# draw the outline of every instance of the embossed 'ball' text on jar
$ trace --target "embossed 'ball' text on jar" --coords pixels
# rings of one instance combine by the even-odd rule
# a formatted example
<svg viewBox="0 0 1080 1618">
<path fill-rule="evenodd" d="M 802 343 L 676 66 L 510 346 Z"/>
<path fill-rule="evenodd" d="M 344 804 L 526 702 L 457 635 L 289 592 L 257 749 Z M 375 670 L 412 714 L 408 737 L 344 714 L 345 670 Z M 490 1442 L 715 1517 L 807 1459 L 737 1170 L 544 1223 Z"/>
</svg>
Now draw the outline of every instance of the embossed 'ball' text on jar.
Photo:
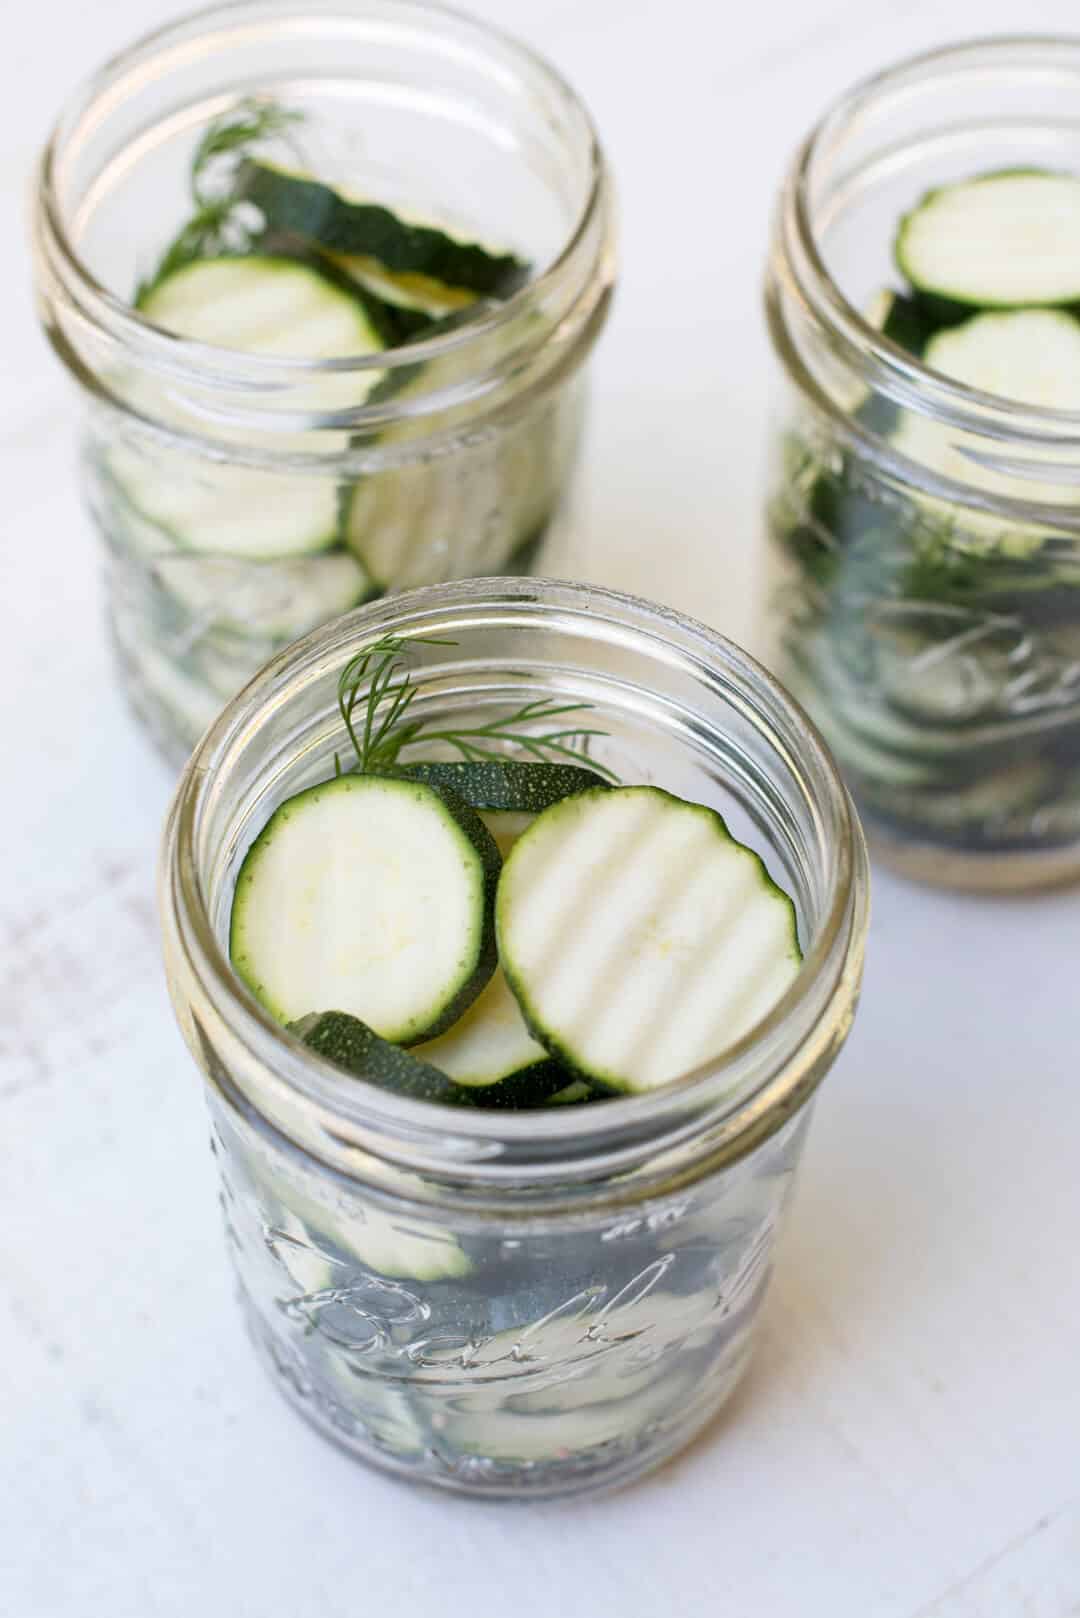
<svg viewBox="0 0 1080 1618">
<path fill-rule="evenodd" d="M 796 155 L 779 198 L 767 282 L 767 318 L 786 383 L 773 426 L 767 524 L 775 575 L 770 615 L 777 634 L 772 665 L 820 725 L 845 773 L 873 846 L 892 864 L 918 878 L 976 889 L 1022 888 L 1067 881 L 1080 873 L 1080 414 L 1024 405 L 951 379 L 920 361 L 917 344 L 892 341 L 890 290 L 903 288 L 893 256 L 898 223 L 930 189 L 995 171 L 1034 168 L 1080 174 L 1080 41 L 1004 38 L 961 45 L 912 60 L 858 85 L 829 110 Z"/>
<path fill-rule="evenodd" d="M 868 900 L 865 846 L 849 799 L 815 730 L 759 665 L 708 629 L 641 601 L 585 586 L 528 580 L 476 580 L 427 589 L 366 607 L 282 653 L 225 711 L 200 744 L 182 778 L 166 832 L 160 888 L 166 967 L 178 1023 L 206 1081 L 231 1254 L 252 1339 L 281 1391 L 314 1425 L 357 1455 L 408 1477 L 477 1495 L 544 1496 L 613 1485 L 658 1464 L 701 1429 L 729 1396 L 745 1366 L 817 1089 L 848 1034 L 861 978 Z M 291 1037 L 250 997 L 227 963 L 232 886 L 244 852 L 278 802 L 330 773 L 345 736 L 335 698 L 339 669 L 359 647 L 385 633 L 407 637 L 417 694 L 411 715 L 476 723 L 539 696 L 592 704 L 589 722 L 604 732 L 593 753 L 628 782 L 652 782 L 718 808 L 795 900 L 806 964 L 774 1011 L 713 1064 L 649 1095 L 517 1113 L 462 1111 L 390 1094 L 327 1065 Z"/>
<path fill-rule="evenodd" d="M 281 646 L 370 597 L 457 577 L 531 571 L 542 548 L 573 571 L 566 500 L 583 424 L 584 363 L 606 319 L 614 277 L 613 202 L 605 159 L 586 109 L 552 67 L 496 28 L 415 0 L 245 0 L 185 17 L 113 58 L 66 106 L 42 158 L 34 223 L 39 308 L 46 332 L 84 397 L 83 478 L 88 509 L 106 547 L 108 623 L 126 693 L 165 753 L 180 763 L 225 701 Z M 331 252 L 332 231 L 274 235 L 268 207 L 241 198 L 217 224 L 214 200 L 235 181 L 241 156 L 282 184 L 317 181 L 395 210 L 401 230 L 419 220 L 475 253 L 510 255 L 510 280 L 495 297 L 402 272 L 397 280 L 369 260 Z M 294 294 L 323 300 L 292 326 L 265 274 L 260 304 L 235 282 L 227 311 L 197 302 L 197 320 L 212 318 L 214 336 L 196 342 L 142 311 L 145 292 L 220 255 L 240 260 L 253 251 L 292 265 Z M 192 178 L 192 164 L 211 129 L 221 150 Z M 353 330 L 375 331 L 379 346 L 352 353 Z M 230 144 L 232 133 L 264 121 L 266 133 Z M 162 251 L 172 241 L 181 263 L 174 273 Z M 248 347 L 216 346 L 248 330 Z"/>
</svg>

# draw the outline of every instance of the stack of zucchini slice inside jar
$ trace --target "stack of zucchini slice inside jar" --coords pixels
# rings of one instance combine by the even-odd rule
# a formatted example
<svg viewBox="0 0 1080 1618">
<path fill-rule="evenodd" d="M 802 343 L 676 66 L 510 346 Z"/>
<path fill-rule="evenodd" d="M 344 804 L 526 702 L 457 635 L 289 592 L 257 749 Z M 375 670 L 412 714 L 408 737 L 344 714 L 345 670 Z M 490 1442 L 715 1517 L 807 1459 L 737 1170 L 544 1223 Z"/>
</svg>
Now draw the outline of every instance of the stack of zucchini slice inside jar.
<svg viewBox="0 0 1080 1618">
<path fill-rule="evenodd" d="M 781 1000 L 802 963 L 793 902 L 770 879 L 758 855 L 732 838 L 718 812 L 652 786 L 619 786 L 583 765 L 495 759 L 480 762 L 416 763 L 336 775 L 283 801 L 249 848 L 234 890 L 230 944 L 233 967 L 262 1005 L 319 1056 L 371 1084 L 417 1099 L 457 1107 L 530 1108 L 654 1090 L 719 1058 Z"/>
<path fill-rule="evenodd" d="M 785 439 L 782 476 L 769 508 L 770 532 L 788 563 L 778 602 L 784 676 L 827 734 L 871 826 L 895 845 L 982 857 L 1063 849 L 1080 839 L 1080 483 L 1075 452 L 964 429 L 881 390 L 851 398 L 845 434 L 809 418 Z M 987 173 L 928 193 L 897 225 L 893 256 L 906 285 L 875 296 L 866 317 L 886 338 L 940 377 L 960 385 L 956 399 L 992 395 L 992 408 L 1080 413 L 1080 176 L 1038 171 Z"/>
<path fill-rule="evenodd" d="M 289 388 L 282 425 L 245 424 L 241 407 L 221 413 L 222 397 L 150 375 L 117 379 L 129 411 L 94 420 L 85 458 L 91 503 L 110 552 L 113 633 L 136 701 L 170 741 L 187 750 L 220 708 L 273 653 L 308 630 L 382 593 L 461 576 L 526 571 L 558 501 L 573 449 L 576 423 L 564 391 L 544 394 L 490 431 L 468 434 L 428 455 L 426 403 L 462 381 L 463 345 L 432 349 L 429 340 L 463 331 L 512 297 L 531 275 L 524 259 L 349 195 L 282 160 L 282 134 L 298 120 L 275 105 L 242 103 L 203 135 L 192 164 L 192 214 L 135 290 L 135 307 L 154 327 L 201 347 L 211 376 L 214 349 L 227 348 L 264 360 L 343 361 L 423 344 L 414 362 L 352 371 L 332 366 Z M 369 405 L 387 407 L 383 421 L 358 429 L 326 419 Z M 487 359 L 497 361 L 497 333 L 485 339 Z M 321 418 L 317 432 L 302 426 L 305 413 Z"/>
</svg>

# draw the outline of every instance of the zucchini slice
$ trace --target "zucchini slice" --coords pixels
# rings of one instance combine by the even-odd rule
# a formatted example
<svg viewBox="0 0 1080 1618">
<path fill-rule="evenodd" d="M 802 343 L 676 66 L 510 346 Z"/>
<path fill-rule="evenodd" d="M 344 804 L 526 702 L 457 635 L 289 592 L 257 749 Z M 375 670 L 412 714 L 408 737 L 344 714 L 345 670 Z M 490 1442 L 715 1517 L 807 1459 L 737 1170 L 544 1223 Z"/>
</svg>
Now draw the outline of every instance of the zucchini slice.
<svg viewBox="0 0 1080 1618">
<path fill-rule="evenodd" d="M 499 850 L 501 857 L 505 860 L 510 850 L 518 839 L 531 824 L 535 818 L 533 814 L 511 810 L 478 810 L 480 818 L 493 837 Z"/>
<path fill-rule="evenodd" d="M 186 747 L 192 748 L 221 711 L 223 700 L 191 666 L 188 660 L 168 655 L 147 635 L 137 632 L 136 626 L 123 624 L 113 619 L 114 642 L 134 694 L 135 708 L 147 706 L 160 713 L 168 729 L 176 733 Z"/>
<path fill-rule="evenodd" d="M 1080 176 L 1031 169 L 996 171 L 928 192 L 900 222 L 894 252 L 900 269 L 919 292 L 965 307 L 1008 309 L 1034 305 L 1062 305 L 1080 301 Z"/>
<path fill-rule="evenodd" d="M 448 286 L 430 276 L 406 272 L 391 275 L 377 259 L 368 256 L 340 254 L 334 257 L 340 268 L 366 291 L 398 311 L 408 311 L 424 317 L 423 325 L 469 307 L 480 295 L 466 288 Z"/>
<path fill-rule="evenodd" d="M 732 839 L 719 813 L 649 786 L 589 790 L 548 808 L 516 843 L 502 871 L 495 903 L 500 962 L 531 1029 L 552 1054 L 576 1071 L 614 1089 L 648 1092 L 719 1056 L 777 1003 L 802 964 L 793 903 L 770 879 L 758 855 Z"/>
<path fill-rule="evenodd" d="M 482 1088 L 500 1086 L 503 1081 L 516 1080 L 518 1090 L 533 1089 L 537 1103 L 566 1085 L 569 1075 L 550 1059 L 547 1050 L 531 1036 L 503 973 L 499 969 L 460 1020 L 438 1038 L 413 1048 L 412 1054 L 441 1071 L 459 1085 Z"/>
<path fill-rule="evenodd" d="M 139 300 L 139 311 L 157 326 L 184 338 L 213 346 L 254 354 L 312 359 L 344 358 L 380 352 L 385 346 L 375 325 L 354 294 L 331 281 L 313 266 L 286 255 L 254 254 L 194 261 L 154 284 Z"/>
<path fill-rule="evenodd" d="M 1068 411 L 1080 411 L 1080 323 L 1064 311 L 1043 309 L 982 313 L 933 337 L 924 348 L 924 364 L 965 385 L 1021 404 Z M 1053 462 L 1048 463 L 1045 481 L 1040 480 L 1037 451 L 1019 456 L 1030 466 L 1030 476 L 998 470 L 978 458 L 985 442 L 930 417 L 908 411 L 890 441 L 905 456 L 942 476 L 999 498 L 1069 505 L 1080 500 L 1076 485 L 1061 484 Z M 966 503 L 960 507 L 927 497 L 923 503 L 929 515 L 951 528 L 952 547 L 994 552 L 1000 556 L 1024 559 L 1040 551 L 1049 535 L 1045 528 L 1016 522 Z"/>
<path fill-rule="evenodd" d="M 323 475 L 299 475 L 223 462 L 171 447 L 117 443 L 108 452 L 108 469 L 146 534 L 161 533 L 163 545 L 202 556 L 217 555 L 249 562 L 274 562 L 325 551 L 337 544 L 340 524 L 338 486 Z"/>
<path fill-rule="evenodd" d="M 140 450 L 121 443 L 109 453 L 109 471 L 139 515 L 164 529 L 181 548 L 247 559 L 270 560 L 324 550 L 336 543 L 341 526 L 338 486 L 324 476 L 272 471 L 195 457 L 169 447 Z M 151 287 L 140 301 L 141 312 L 159 327 L 186 339 L 258 355 L 319 359 L 346 358 L 382 352 L 385 343 L 357 297 L 307 265 L 288 257 L 254 256 L 193 261 Z M 374 370 L 362 377 L 334 375 L 319 379 L 297 405 L 317 412 L 362 404 L 383 374 Z"/>
<path fill-rule="evenodd" d="M 362 603 L 372 592 L 372 582 L 359 561 L 348 552 L 334 551 L 327 554 L 256 564 L 225 556 L 200 556 L 186 551 L 157 558 L 150 567 L 154 577 L 176 605 L 184 621 L 200 629 L 269 642 L 289 642 Z"/>
<path fill-rule="evenodd" d="M 343 524 L 343 538 L 381 587 L 397 591 L 456 577 L 496 574 L 543 534 L 560 500 L 568 459 L 554 400 L 488 437 L 460 445 L 452 455 L 407 460 L 360 478 L 346 494 Z M 409 368 L 411 376 L 395 388 L 395 398 L 434 388 L 434 362 Z M 396 424 L 382 432 L 380 442 L 403 443 L 416 433 L 416 421 Z"/>
<path fill-rule="evenodd" d="M 539 544 L 558 505 L 576 448 L 580 423 L 580 395 L 562 393 L 541 396 L 516 418 L 457 442 L 452 453 L 431 455 L 406 451 L 405 459 L 359 478 L 343 499 L 342 537 L 382 588 L 398 591 L 451 578 L 495 574 L 512 564 L 520 571 L 524 551 Z M 429 401 L 444 390 L 451 392 L 463 381 L 461 352 L 455 351 L 395 368 L 371 395 L 373 400 L 421 406 L 416 414 L 407 410 L 378 434 L 379 444 L 403 449 L 430 431 Z M 459 330 L 470 321 L 467 309 L 432 325 L 427 336 Z M 506 339 L 491 337 L 493 360 Z"/>
<path fill-rule="evenodd" d="M 405 764 L 400 769 L 411 778 L 420 780 L 440 791 L 449 789 L 474 808 L 487 811 L 512 811 L 534 816 L 567 796 L 596 788 L 606 788 L 609 784 L 602 776 L 586 767 L 568 764 L 508 760 L 430 762 L 422 761 Z"/>
<path fill-rule="evenodd" d="M 289 1024 L 289 1031 L 328 1061 L 357 1077 L 388 1090 L 417 1099 L 445 1104 L 471 1104 L 471 1097 L 445 1074 L 422 1059 L 380 1037 L 361 1020 L 347 1013 L 330 1011 L 309 1014 Z"/>
<path fill-rule="evenodd" d="M 969 386 L 1021 404 L 1071 411 L 1080 410 L 1080 322 L 1060 310 L 1025 309 L 978 314 L 954 328 L 941 331 L 928 342 L 924 352 L 925 363 L 931 368 Z"/>
<path fill-rule="evenodd" d="M 580 1104 L 605 1099 L 604 1092 L 594 1089 L 587 1080 L 577 1077 L 563 1088 L 557 1091 L 548 1098 L 547 1105 L 565 1105 Z"/>
<path fill-rule="evenodd" d="M 486 1044 L 474 1025 L 472 1038 L 459 1042 L 460 1066 L 475 1076 L 470 1078 L 451 1076 L 430 1060 L 441 1040 L 409 1051 L 378 1037 L 371 1028 L 350 1014 L 335 1011 L 310 1014 L 290 1024 L 288 1030 L 323 1057 L 354 1076 L 392 1092 L 428 1102 L 460 1107 L 520 1109 L 541 1105 L 567 1083 L 568 1074 L 539 1047 L 539 1058 L 514 1066 L 511 1059 L 513 1038 L 502 1041 L 502 1065 L 494 1059 L 499 1037 L 492 1025 L 499 1020 L 487 1009 L 480 1020 L 490 1035 Z M 464 1058 L 467 1043 L 473 1055 Z M 520 1014 L 514 1006 L 517 1022 L 521 1024 Z M 470 1019 L 468 1011 L 459 1028 Z M 522 1050 L 520 1037 L 514 1049 Z"/>
<path fill-rule="evenodd" d="M 823 732 L 845 773 L 864 782 L 872 782 L 891 789 L 930 789 L 948 781 L 939 761 L 892 750 L 887 742 L 878 746 L 872 735 L 850 726 L 840 705 L 831 705 L 815 685 L 797 677 L 791 665 L 784 669 L 785 684 Z M 880 714 L 880 709 L 864 720 L 868 731 L 873 732 Z"/>
<path fill-rule="evenodd" d="M 473 1265 L 455 1238 L 443 1229 L 411 1213 L 389 1213 L 372 1203 L 329 1206 L 319 1197 L 303 1195 L 293 1181 L 275 1176 L 262 1164 L 259 1176 L 273 1193 L 272 1220 L 266 1230 L 266 1246 L 295 1285 L 305 1294 L 319 1293 L 355 1279 L 358 1265 L 387 1277 L 434 1282 L 461 1278 L 469 1274 Z"/>
<path fill-rule="evenodd" d="M 351 773 L 302 791 L 280 804 L 248 851 L 237 878 L 231 917 L 231 960 L 241 978 L 271 1014 L 286 1024 L 306 1015 L 313 1004 L 334 1007 L 359 1018 L 383 1039 L 405 1044 L 433 1036 L 451 1025 L 477 996 L 496 968 L 491 903 L 501 862 L 495 842 L 470 807 L 417 781 Z"/>
<path fill-rule="evenodd" d="M 512 254 L 493 254 L 479 244 L 461 241 L 434 227 L 409 223 L 381 204 L 349 200 L 324 182 L 263 162 L 247 161 L 237 175 L 237 195 L 260 210 L 268 230 L 308 239 L 332 253 L 375 260 L 387 273 L 423 276 L 446 287 L 489 296 L 506 296 L 524 281 L 529 267 Z"/>
</svg>

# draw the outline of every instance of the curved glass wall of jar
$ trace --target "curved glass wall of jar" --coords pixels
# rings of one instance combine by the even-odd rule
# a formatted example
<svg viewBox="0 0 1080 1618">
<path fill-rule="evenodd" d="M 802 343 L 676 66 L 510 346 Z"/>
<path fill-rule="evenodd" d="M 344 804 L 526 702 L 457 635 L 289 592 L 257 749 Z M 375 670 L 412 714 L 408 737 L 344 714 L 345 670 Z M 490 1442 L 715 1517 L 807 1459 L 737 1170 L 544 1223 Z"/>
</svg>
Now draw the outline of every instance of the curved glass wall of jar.
<svg viewBox="0 0 1080 1618">
<path fill-rule="evenodd" d="M 161 746 L 179 762 L 228 698 L 281 646 L 370 597 L 432 582 L 479 574 L 526 573 L 563 507 L 582 427 L 582 365 L 604 322 L 613 280 L 612 200 L 603 157 L 586 110 L 553 70 L 513 40 L 465 17 L 407 0 L 257 0 L 198 13 L 148 38 L 109 64 L 67 107 L 43 156 L 35 219 L 37 281 L 42 323 L 86 400 L 82 462 L 87 504 L 106 546 L 110 629 L 129 696 Z M 417 274 L 386 275 L 376 262 L 272 233 L 267 212 L 235 198 L 241 161 L 265 176 L 303 172 L 465 239 L 515 253 L 520 270 L 505 296 L 467 294 Z M 170 241 L 179 259 L 167 315 L 213 332 L 209 342 L 173 336 L 133 304 L 163 283 L 162 250 Z M 213 314 L 177 279 L 218 256 L 247 257 L 247 279 L 214 284 Z M 251 256 L 289 260 L 293 279 L 251 287 Z M 210 128 L 222 150 L 192 178 L 193 156 Z"/>
<path fill-rule="evenodd" d="M 314 1424 L 362 1457 L 424 1481 L 477 1494 L 549 1495 L 616 1483 L 660 1462 L 703 1426 L 726 1399 L 744 1368 L 816 1089 L 844 1042 L 858 997 L 867 913 L 866 850 L 848 798 L 814 729 L 761 668 L 709 630 L 637 600 L 582 586 L 527 580 L 471 581 L 428 589 L 363 608 L 285 652 L 226 711 L 196 750 L 178 789 L 162 853 L 161 906 L 168 980 L 180 1026 L 208 1085 L 230 1246 L 253 1339 L 283 1392 Z M 329 774 L 344 738 L 334 688 L 343 661 L 374 636 L 407 636 L 417 696 L 410 715 L 494 717 L 535 696 L 590 703 L 603 736 L 593 751 L 629 782 L 652 782 L 718 807 L 796 899 L 806 967 L 768 1019 L 714 1065 L 649 1096 L 517 1113 L 449 1110 L 346 1079 L 272 1022 L 231 973 L 225 955 L 233 880 L 249 841 L 281 799 Z"/>
<path fill-rule="evenodd" d="M 1080 172 L 1080 132 L 1072 115 L 1080 88 L 1080 44 L 1074 41 L 1004 39 L 961 46 L 912 61 L 857 87 L 829 112 L 796 156 L 779 200 L 767 287 L 767 318 L 787 382 L 774 427 L 766 524 L 774 561 L 772 606 L 777 670 L 822 728 L 844 769 L 874 846 L 911 875 L 955 885 L 1003 889 L 1059 882 L 1080 873 L 1080 415 L 1017 404 L 952 380 L 921 362 L 890 314 L 889 289 L 902 287 L 892 250 L 898 222 L 928 189 L 990 171 L 1034 167 Z"/>
</svg>

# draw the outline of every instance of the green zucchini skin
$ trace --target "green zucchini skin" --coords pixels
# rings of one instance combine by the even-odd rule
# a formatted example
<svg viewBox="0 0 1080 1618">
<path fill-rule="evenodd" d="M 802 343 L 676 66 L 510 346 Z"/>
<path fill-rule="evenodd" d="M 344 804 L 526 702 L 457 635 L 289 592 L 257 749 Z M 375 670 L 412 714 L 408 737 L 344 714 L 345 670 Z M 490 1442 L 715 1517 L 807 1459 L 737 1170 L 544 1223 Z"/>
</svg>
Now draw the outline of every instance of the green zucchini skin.
<svg viewBox="0 0 1080 1618">
<path fill-rule="evenodd" d="M 462 242 L 433 227 L 409 224 L 381 204 L 350 202 L 324 182 L 249 160 L 237 175 L 237 194 L 260 210 L 269 230 L 309 239 L 327 251 L 376 259 L 392 273 L 421 273 L 447 285 L 494 297 L 508 297 L 528 276 L 528 266 L 512 254 L 491 254 L 477 243 Z"/>
<path fill-rule="evenodd" d="M 495 1084 L 486 1086 L 458 1084 L 433 1065 L 418 1058 L 408 1050 L 384 1040 L 359 1019 L 345 1012 L 330 1011 L 310 1014 L 288 1025 L 288 1030 L 319 1055 L 351 1075 L 399 1095 L 449 1106 L 485 1110 L 523 1110 L 541 1106 L 571 1082 L 572 1075 L 554 1061 L 539 1062 Z"/>
<path fill-rule="evenodd" d="M 601 1090 L 593 1087 L 588 1080 L 577 1074 L 562 1088 L 549 1096 L 546 1106 L 573 1106 L 589 1104 L 599 1101 L 614 1099 L 614 1093 Z"/>
<path fill-rule="evenodd" d="M 383 1039 L 357 1017 L 345 1012 L 310 1013 L 288 1025 L 288 1030 L 319 1055 L 354 1076 L 397 1094 L 421 1100 L 449 1105 L 471 1105 L 471 1098 L 465 1088 L 457 1085 L 438 1069 L 412 1055 L 401 1047 Z"/>
<path fill-rule="evenodd" d="M 913 356 L 921 357 L 927 343 L 941 328 L 941 322 L 936 319 L 917 293 L 890 292 L 888 309 L 880 329 L 883 336 Z"/>
<path fill-rule="evenodd" d="M 475 809 L 485 811 L 512 811 L 536 815 L 564 798 L 584 791 L 609 788 L 611 782 L 584 766 L 554 763 L 491 760 L 481 761 L 419 762 L 402 765 L 400 770 L 409 778 L 421 781 L 438 791 L 449 790 Z"/>
<path fill-rule="evenodd" d="M 508 1110 L 528 1110 L 546 1105 L 550 1098 L 568 1085 L 575 1076 L 554 1058 L 537 1062 L 492 1084 L 456 1085 L 472 1094 L 474 1106 L 481 1109 Z"/>
</svg>

